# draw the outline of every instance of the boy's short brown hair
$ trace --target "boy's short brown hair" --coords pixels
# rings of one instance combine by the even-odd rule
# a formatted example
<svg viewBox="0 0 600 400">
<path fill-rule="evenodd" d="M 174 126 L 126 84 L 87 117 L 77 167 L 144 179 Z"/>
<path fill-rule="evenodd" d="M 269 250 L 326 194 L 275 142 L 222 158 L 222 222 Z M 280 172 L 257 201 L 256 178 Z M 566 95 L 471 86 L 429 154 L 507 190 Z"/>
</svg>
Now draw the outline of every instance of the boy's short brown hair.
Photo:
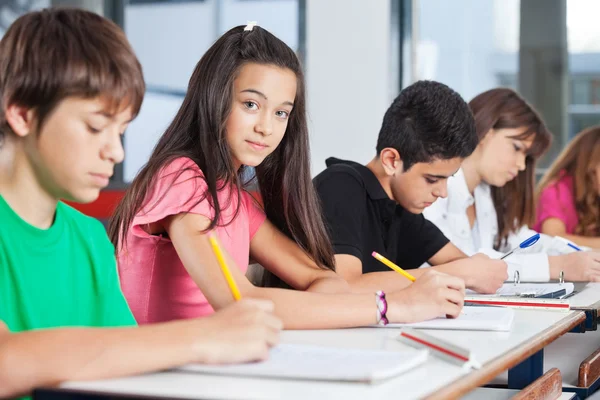
<svg viewBox="0 0 600 400">
<path fill-rule="evenodd" d="M 106 97 L 116 112 L 126 105 L 132 107 L 134 117 L 139 111 L 145 91 L 145 86 L 141 66 L 123 31 L 111 21 L 94 13 L 80 9 L 68 8 L 54 8 L 28 13 L 17 19 L 9 28 L 0 42 L 0 142 L 10 129 L 7 123 L 5 112 L 8 105 L 15 104 L 35 110 L 39 130 L 43 125 L 44 121 L 62 100 L 71 96 L 90 98 L 99 96 Z"/>
</svg>

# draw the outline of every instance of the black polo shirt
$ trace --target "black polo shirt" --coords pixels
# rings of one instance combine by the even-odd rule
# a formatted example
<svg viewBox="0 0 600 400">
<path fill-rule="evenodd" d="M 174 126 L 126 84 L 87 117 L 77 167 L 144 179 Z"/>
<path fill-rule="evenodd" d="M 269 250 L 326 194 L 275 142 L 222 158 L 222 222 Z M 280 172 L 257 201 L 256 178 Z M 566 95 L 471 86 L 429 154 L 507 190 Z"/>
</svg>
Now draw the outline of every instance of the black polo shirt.
<svg viewBox="0 0 600 400">
<path fill-rule="evenodd" d="M 313 179 L 320 198 L 325 219 L 336 254 L 349 254 L 355 256 L 361 260 L 364 273 L 390 270 L 370 255 L 376 251 L 406 269 L 417 268 L 437 253 L 449 241 L 435 225 L 424 218 L 422 214 L 412 214 L 394 201 L 390 199 L 374 174 L 367 167 L 354 162 L 330 158 L 326 160 L 328 168 Z"/>
</svg>

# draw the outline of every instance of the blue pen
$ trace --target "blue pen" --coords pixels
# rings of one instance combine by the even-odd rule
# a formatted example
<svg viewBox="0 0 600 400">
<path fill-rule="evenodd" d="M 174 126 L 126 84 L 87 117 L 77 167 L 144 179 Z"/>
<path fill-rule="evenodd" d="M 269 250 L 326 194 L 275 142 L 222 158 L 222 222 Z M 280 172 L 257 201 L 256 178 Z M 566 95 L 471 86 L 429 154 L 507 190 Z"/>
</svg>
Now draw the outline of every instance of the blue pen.
<svg viewBox="0 0 600 400">
<path fill-rule="evenodd" d="M 582 251 L 582 249 L 578 247 L 578 246 L 572 243 L 568 240 L 564 238 L 559 236 L 555 236 L 555 240 L 556 239 L 562 242 L 573 249 L 577 251 Z"/>
<path fill-rule="evenodd" d="M 573 244 L 569 242 L 570 243 L 567 243 L 568 246 L 576 250 L 577 251 L 583 251 L 580 248 Z"/>
<path fill-rule="evenodd" d="M 525 240 L 517 247 L 513 249 L 502 257 L 500 258 L 503 259 L 507 257 L 517 250 L 527 248 L 531 246 L 537 242 L 540 238 L 540 234 L 536 232 L 536 234 Z"/>
</svg>

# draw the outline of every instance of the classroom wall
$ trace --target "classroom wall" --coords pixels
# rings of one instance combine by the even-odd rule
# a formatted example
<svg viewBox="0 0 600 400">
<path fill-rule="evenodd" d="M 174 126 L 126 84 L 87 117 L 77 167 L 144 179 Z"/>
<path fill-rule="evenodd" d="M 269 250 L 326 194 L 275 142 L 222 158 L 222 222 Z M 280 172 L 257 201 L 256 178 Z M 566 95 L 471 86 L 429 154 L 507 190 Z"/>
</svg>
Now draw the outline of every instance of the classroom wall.
<svg viewBox="0 0 600 400">
<path fill-rule="evenodd" d="M 392 76 L 390 55 L 391 39 L 390 34 L 391 8 L 390 1 L 338 0 L 306 0 L 306 58 L 309 122 L 313 175 L 325 169 L 325 159 L 331 155 L 366 163 L 375 155 L 376 140 L 383 115 L 398 90 L 391 83 L 396 81 Z"/>
</svg>

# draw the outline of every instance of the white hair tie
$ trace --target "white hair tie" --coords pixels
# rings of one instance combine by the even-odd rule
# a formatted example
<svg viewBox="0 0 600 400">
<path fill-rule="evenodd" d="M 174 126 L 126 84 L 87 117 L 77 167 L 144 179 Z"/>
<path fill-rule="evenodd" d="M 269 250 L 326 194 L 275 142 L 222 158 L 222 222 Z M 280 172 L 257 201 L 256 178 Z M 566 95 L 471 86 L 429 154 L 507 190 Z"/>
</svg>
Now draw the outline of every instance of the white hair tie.
<svg viewBox="0 0 600 400">
<path fill-rule="evenodd" d="M 254 27 L 255 25 L 256 27 L 257 23 L 256 21 L 248 21 L 246 27 L 245 25 L 244 31 L 252 31 Z"/>
</svg>

